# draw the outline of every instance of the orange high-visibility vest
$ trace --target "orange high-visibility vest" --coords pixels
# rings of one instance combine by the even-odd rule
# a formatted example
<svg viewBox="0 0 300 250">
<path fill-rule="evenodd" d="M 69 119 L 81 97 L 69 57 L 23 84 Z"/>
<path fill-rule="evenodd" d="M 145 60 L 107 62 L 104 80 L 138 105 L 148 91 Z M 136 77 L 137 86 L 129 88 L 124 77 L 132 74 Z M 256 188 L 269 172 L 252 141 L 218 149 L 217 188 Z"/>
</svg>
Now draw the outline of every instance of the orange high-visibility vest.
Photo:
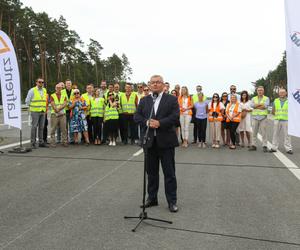
<svg viewBox="0 0 300 250">
<path fill-rule="evenodd" d="M 236 103 L 235 106 L 233 113 L 233 115 L 234 115 L 238 114 L 239 104 L 240 103 Z M 239 115 L 233 118 L 232 122 L 240 122 L 241 118 L 241 112 Z M 229 110 L 232 105 L 233 104 L 229 103 L 226 108 L 226 115 L 229 115 Z M 230 121 L 227 117 L 226 122 L 230 122 Z"/>
<path fill-rule="evenodd" d="M 216 107 L 216 109 L 214 109 L 213 101 L 211 106 L 210 104 L 209 111 L 209 113 L 208 118 L 209 122 L 220 121 L 220 122 L 223 121 L 223 118 L 220 107 L 220 101 L 219 103 Z M 214 113 L 212 112 L 216 112 L 218 113 L 218 117 L 216 118 L 214 118 L 212 114 Z"/>
<path fill-rule="evenodd" d="M 178 99 L 179 104 L 180 108 L 180 114 L 183 114 L 183 109 L 182 111 L 183 107 L 183 98 L 184 100 L 183 96 L 179 96 Z M 192 104 L 191 100 L 192 100 L 191 96 L 186 97 L 188 98 L 188 102 L 187 106 L 190 107 Z M 192 115 L 192 111 L 191 109 L 188 111 L 188 115 Z"/>
</svg>

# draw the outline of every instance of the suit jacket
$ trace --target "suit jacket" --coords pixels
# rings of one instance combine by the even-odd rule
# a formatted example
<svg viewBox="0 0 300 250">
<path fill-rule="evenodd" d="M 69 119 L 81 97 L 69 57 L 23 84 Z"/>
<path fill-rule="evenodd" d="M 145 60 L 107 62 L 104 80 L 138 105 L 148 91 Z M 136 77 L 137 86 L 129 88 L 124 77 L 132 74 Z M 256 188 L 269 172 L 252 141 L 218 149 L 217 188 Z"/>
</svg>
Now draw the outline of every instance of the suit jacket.
<svg viewBox="0 0 300 250">
<path fill-rule="evenodd" d="M 178 123 L 179 115 L 179 106 L 177 98 L 169 94 L 163 93 L 160 103 L 157 110 L 156 115 L 153 111 L 152 119 L 157 119 L 160 123 L 160 127 L 156 131 L 156 142 L 158 147 L 163 148 L 173 148 L 179 146 L 178 139 L 176 133 L 176 124 Z M 149 118 L 153 104 L 153 99 L 151 95 L 149 95 L 141 99 L 134 117 L 135 122 L 141 125 L 141 138 L 143 139 L 147 128 L 146 124 Z M 152 147 L 153 142 L 154 138 L 154 129 L 150 128 L 148 136 L 148 141 L 145 147 Z"/>
</svg>

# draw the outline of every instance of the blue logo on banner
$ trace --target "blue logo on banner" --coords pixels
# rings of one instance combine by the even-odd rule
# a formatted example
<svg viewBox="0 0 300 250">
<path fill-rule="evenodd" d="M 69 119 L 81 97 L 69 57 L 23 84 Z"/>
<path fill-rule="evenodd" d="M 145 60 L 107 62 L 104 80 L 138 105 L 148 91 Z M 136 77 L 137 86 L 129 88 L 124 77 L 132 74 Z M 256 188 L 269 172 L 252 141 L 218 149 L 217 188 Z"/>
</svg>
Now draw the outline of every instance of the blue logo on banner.
<svg viewBox="0 0 300 250">
<path fill-rule="evenodd" d="M 300 91 L 298 88 L 294 94 L 293 92 L 293 96 L 296 101 L 300 104 Z"/>
<path fill-rule="evenodd" d="M 295 32 L 293 33 L 295 34 L 291 35 L 291 39 L 294 44 L 298 47 L 300 47 L 300 32 Z"/>
</svg>

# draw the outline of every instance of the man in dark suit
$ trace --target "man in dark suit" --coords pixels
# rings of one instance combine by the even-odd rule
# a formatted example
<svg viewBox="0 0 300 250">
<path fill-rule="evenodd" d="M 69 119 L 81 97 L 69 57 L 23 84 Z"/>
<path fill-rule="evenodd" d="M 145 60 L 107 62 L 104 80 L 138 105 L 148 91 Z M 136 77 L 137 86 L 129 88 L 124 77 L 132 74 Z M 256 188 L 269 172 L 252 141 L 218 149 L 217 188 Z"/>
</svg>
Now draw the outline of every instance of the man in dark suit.
<svg viewBox="0 0 300 250">
<path fill-rule="evenodd" d="M 175 172 L 175 147 L 179 146 L 175 128 L 179 118 L 179 107 L 177 98 L 171 95 L 164 93 L 164 87 L 165 87 L 162 76 L 157 75 L 151 76 L 150 87 L 152 94 L 141 99 L 133 120 L 141 125 L 142 131 L 142 137 L 145 132 L 148 125 L 150 127 L 149 132 L 148 141 L 145 146 L 148 150 L 148 159 L 145 159 L 148 163 L 147 173 L 148 177 L 148 197 L 145 207 L 158 206 L 157 196 L 159 185 L 159 162 L 161 162 L 162 168 L 164 174 L 165 192 L 170 212 L 178 212 L 177 201 L 177 184 Z M 153 117 L 148 121 L 151 111 L 152 106 L 154 108 Z M 156 100 L 153 106 L 153 96 L 157 96 Z"/>
</svg>

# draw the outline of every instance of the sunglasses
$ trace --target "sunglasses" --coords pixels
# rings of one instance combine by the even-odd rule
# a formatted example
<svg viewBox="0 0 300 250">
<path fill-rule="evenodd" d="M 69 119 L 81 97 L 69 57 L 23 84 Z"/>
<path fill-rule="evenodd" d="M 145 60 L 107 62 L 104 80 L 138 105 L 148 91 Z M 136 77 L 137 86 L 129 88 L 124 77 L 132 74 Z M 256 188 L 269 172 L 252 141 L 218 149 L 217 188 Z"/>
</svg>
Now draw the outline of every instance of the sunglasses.
<svg viewBox="0 0 300 250">
<path fill-rule="evenodd" d="M 224 95 L 221 97 L 228 97 L 228 95 Z"/>
<path fill-rule="evenodd" d="M 213 98 L 218 98 L 218 96 L 213 96 Z"/>
<path fill-rule="evenodd" d="M 79 92 L 75 92 L 74 95 L 79 95 L 80 93 Z"/>
<path fill-rule="evenodd" d="M 138 86 L 138 88 L 143 88 L 143 86 Z"/>
<path fill-rule="evenodd" d="M 144 89 L 144 91 L 149 91 L 149 89 Z"/>
<path fill-rule="evenodd" d="M 36 81 L 39 83 L 44 83 L 44 81 Z"/>
<path fill-rule="evenodd" d="M 236 90 L 236 88 L 232 88 L 229 90 Z"/>
</svg>

